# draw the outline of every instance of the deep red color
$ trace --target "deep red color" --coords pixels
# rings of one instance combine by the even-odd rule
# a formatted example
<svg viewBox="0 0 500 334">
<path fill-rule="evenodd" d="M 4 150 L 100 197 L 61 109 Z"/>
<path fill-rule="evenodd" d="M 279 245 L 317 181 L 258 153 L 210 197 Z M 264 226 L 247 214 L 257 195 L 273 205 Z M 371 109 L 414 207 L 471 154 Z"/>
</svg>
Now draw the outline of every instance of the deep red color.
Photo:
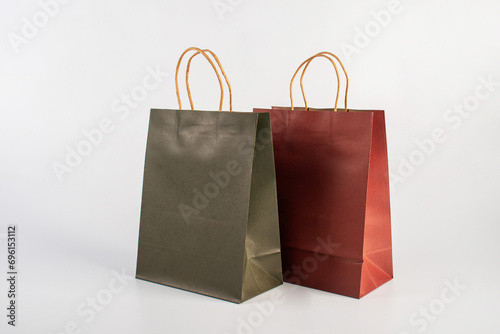
<svg viewBox="0 0 500 334">
<path fill-rule="evenodd" d="M 284 281 L 356 298 L 360 298 L 393 278 L 388 165 L 384 110 L 354 110 L 334 112 L 330 110 L 291 110 L 287 108 L 273 107 L 273 109 L 254 109 L 254 112 L 270 111 L 275 159 Z"/>
</svg>

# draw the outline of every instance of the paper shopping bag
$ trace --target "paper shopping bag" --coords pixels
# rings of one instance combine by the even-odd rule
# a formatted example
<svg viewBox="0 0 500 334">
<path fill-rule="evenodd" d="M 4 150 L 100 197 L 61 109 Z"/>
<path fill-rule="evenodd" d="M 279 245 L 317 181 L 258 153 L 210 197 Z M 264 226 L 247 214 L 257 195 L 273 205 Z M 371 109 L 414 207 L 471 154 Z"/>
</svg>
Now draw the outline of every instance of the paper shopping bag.
<svg viewBox="0 0 500 334">
<path fill-rule="evenodd" d="M 339 88 L 334 107 L 330 109 L 309 109 L 304 94 L 305 108 L 294 108 L 292 99 L 292 107 L 274 107 L 270 109 L 254 109 L 256 113 L 271 112 L 271 119 L 276 169 L 284 281 L 352 297 L 360 298 L 393 278 L 388 163 L 384 110 L 372 110 L 337 109 Z M 298 71 L 305 65 L 301 79 L 310 61 L 317 57 L 327 57 L 338 71 L 335 64 L 324 51 L 303 62 L 292 78 L 292 83 Z"/>
<path fill-rule="evenodd" d="M 277 208 L 276 185 L 269 113 L 254 113 L 183 110 L 179 102 L 179 110 L 151 109 L 146 152 L 137 263 L 137 278 L 239 303 L 281 284 L 282 278 Z M 211 51 L 189 48 L 181 55 L 177 69 L 185 53 L 194 50 L 205 57 L 216 71 L 222 91 L 221 79 L 208 53 L 212 55 L 220 66 L 217 58 Z"/>
</svg>

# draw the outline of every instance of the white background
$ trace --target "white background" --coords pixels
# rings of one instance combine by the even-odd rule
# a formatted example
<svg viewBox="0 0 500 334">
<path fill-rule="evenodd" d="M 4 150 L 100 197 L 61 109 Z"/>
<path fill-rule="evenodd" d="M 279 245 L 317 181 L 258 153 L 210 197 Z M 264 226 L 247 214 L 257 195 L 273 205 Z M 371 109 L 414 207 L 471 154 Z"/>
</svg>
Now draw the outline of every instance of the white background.
<svg viewBox="0 0 500 334">
<path fill-rule="evenodd" d="M 390 8 L 388 0 L 367 1 L 221 0 L 233 9 L 219 14 L 212 0 L 159 1 L 149 0 L 70 1 L 43 23 L 42 6 L 35 0 L 14 1 L 0 0 L 0 239 L 2 272 L 6 273 L 6 225 L 19 225 L 19 267 L 18 328 L 6 326 L 7 283 L 0 279 L 0 333 L 24 333 L 487 333 L 498 333 L 500 256 L 499 195 L 500 86 L 478 88 L 483 100 L 473 97 L 482 78 L 500 82 L 500 4 L 496 0 L 424 1 L 401 0 L 388 25 L 375 24 L 373 13 Z M 218 54 L 232 83 L 235 110 L 250 112 L 254 106 L 289 105 L 288 86 L 292 74 L 301 61 L 318 51 L 332 51 L 344 60 L 351 79 L 349 107 L 386 110 L 390 170 L 393 175 L 406 175 L 393 183 L 391 194 L 395 279 L 359 300 L 286 284 L 278 288 L 283 303 L 273 305 L 270 292 L 239 305 L 133 279 L 91 318 L 76 311 L 91 298 L 105 295 L 115 271 L 134 276 L 135 269 L 145 146 L 150 108 L 177 108 L 173 75 L 179 54 L 190 45 L 211 49 Z M 64 161 L 69 147 L 74 149 L 85 138 L 81 131 L 95 129 L 104 118 L 112 120 L 114 128 L 60 183 L 51 164 Z M 336 82 L 331 67 L 323 58 L 311 65 L 305 83 L 311 106 L 331 107 Z M 199 58 L 193 63 L 191 81 L 197 109 L 217 109 L 219 89 L 208 65 Z M 166 72 L 162 82 L 122 119 L 110 108 L 113 102 L 142 84 L 148 67 Z M 16 48 L 9 40 L 15 34 L 22 37 L 23 17 L 32 23 L 34 14 L 43 26 Z M 423 153 L 415 142 L 430 139 L 435 128 L 444 130 L 445 140 Z M 443 119 L 450 108 L 466 103 L 471 112 L 450 122 Z M 417 165 L 410 172 L 401 166 L 411 158 Z M 455 281 L 463 288 L 454 294 L 446 287 Z M 369 29 L 369 43 L 360 43 L 359 34 Z M 442 293 L 454 300 L 448 304 L 442 301 Z M 428 319 L 420 314 L 430 307 Z M 348 44 L 355 53 L 344 52 Z"/>
</svg>

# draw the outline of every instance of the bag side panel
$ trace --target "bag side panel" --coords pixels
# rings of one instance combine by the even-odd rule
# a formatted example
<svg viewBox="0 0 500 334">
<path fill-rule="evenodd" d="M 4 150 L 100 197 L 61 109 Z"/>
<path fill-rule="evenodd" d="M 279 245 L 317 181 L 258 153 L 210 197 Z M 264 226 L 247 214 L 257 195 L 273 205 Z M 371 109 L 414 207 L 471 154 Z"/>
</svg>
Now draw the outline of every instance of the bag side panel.
<svg viewBox="0 0 500 334">
<path fill-rule="evenodd" d="M 258 123 L 253 151 L 254 151 L 247 231 L 245 243 L 246 254 L 245 263 L 245 272 L 242 295 L 242 301 L 246 300 L 282 284 L 282 272 L 278 214 L 275 170 L 273 153 L 270 117 L 269 113 L 254 114 Z"/>
<path fill-rule="evenodd" d="M 363 276 L 361 288 L 362 295 L 364 295 L 393 278 L 392 253 L 391 227 L 390 206 L 390 192 L 386 133 L 384 111 L 373 111 L 374 115 L 373 131 L 371 148 L 369 177 L 367 195 L 367 204 L 363 259 L 364 257 Z"/>
</svg>

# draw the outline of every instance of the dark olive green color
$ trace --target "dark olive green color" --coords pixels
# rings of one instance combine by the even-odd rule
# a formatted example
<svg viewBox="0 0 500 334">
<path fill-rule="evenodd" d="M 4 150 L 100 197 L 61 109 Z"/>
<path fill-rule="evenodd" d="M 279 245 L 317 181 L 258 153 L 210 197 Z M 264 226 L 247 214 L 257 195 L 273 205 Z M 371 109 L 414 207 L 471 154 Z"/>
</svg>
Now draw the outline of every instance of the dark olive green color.
<svg viewBox="0 0 500 334">
<path fill-rule="evenodd" d="M 281 260 L 277 206 L 276 185 L 269 113 L 254 113 L 198 111 L 151 109 L 145 164 L 137 264 L 137 278 L 199 293 L 238 303 L 249 299 L 282 283 Z"/>
</svg>

